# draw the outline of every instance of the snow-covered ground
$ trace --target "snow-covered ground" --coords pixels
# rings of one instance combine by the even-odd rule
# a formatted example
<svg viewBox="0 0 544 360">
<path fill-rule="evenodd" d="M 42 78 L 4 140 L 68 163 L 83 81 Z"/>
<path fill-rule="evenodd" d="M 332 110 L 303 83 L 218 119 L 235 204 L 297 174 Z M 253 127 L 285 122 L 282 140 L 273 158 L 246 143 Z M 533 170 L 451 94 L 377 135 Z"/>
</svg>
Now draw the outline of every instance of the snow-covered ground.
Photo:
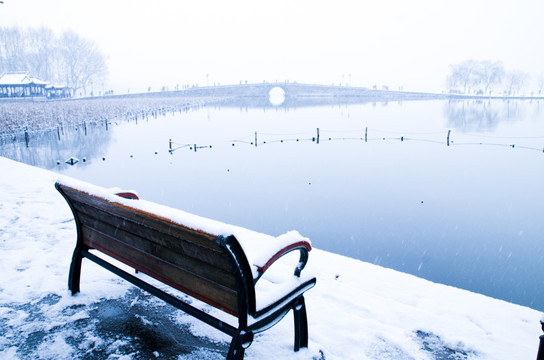
<svg viewBox="0 0 544 360">
<path fill-rule="evenodd" d="M 76 235 L 74 222 L 68 206 L 53 186 L 58 174 L 0 158 L 0 359 L 7 359 L 203 359 L 224 358 L 230 340 L 227 336 L 144 293 L 112 274 L 89 262 L 83 263 L 81 293 L 72 297 L 67 290 L 67 274 Z M 246 353 L 246 358 L 263 359 L 534 359 L 537 353 L 541 314 L 535 310 L 424 280 L 416 277 L 334 254 L 314 249 L 306 270 L 317 276 L 317 286 L 306 293 L 310 336 L 309 348 L 296 353 L 292 351 L 293 321 L 290 315 L 270 330 L 258 335 Z"/>
</svg>

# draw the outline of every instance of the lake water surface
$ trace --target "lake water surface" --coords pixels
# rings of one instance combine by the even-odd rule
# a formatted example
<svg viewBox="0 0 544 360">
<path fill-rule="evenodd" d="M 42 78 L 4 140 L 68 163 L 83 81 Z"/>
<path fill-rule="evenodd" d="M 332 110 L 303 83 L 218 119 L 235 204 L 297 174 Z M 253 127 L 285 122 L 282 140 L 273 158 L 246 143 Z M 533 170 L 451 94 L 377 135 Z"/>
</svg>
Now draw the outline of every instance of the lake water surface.
<svg viewBox="0 0 544 360">
<path fill-rule="evenodd" d="M 180 113 L 169 113 L 136 121 L 112 123 L 51 131 L 31 138 L 27 148 L 25 142 L 5 143 L 0 147 L 0 155 L 49 169 L 107 187 L 117 186 L 136 190 L 140 197 L 207 217 L 275 235 L 294 229 L 310 238 L 315 247 L 534 308 L 544 310 L 544 223 L 543 219 L 544 191 L 544 124 L 543 101 L 468 100 L 454 101 L 422 101 L 295 108 L 273 108 L 205 107 Z M 81 160 L 72 166 L 64 162 L 71 155 Z"/>
</svg>

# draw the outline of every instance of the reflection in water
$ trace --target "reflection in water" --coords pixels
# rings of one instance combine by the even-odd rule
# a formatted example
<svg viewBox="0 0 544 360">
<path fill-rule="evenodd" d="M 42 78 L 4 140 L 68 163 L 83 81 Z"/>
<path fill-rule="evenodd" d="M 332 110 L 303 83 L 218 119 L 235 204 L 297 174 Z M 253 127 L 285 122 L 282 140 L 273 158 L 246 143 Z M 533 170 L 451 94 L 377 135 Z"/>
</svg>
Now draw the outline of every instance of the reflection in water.
<svg viewBox="0 0 544 360">
<path fill-rule="evenodd" d="M 494 130 L 500 122 L 509 121 L 515 121 L 525 115 L 522 114 L 523 108 L 521 101 L 505 100 L 451 100 L 446 102 L 444 111 L 450 125 L 451 126 L 465 132 L 470 131 L 476 131 L 480 132 Z"/>
<path fill-rule="evenodd" d="M 92 160 L 101 157 L 108 144 L 111 140 L 111 133 L 108 129 L 108 124 L 106 122 L 94 124 L 84 124 L 72 126 L 60 127 L 40 132 L 34 132 L 30 135 L 18 137 L 3 137 L 0 143 L 0 156 L 6 157 L 17 161 L 51 170 L 59 167 L 59 162 L 62 163 L 70 157 L 74 157 L 79 159 Z"/>
<path fill-rule="evenodd" d="M 146 121 L 121 123 L 106 130 L 104 125 L 89 129 L 86 136 L 80 127 L 58 138 L 54 132 L 43 137 L 43 143 L 32 136 L 27 149 L 24 141 L 0 145 L 1 155 L 58 171 L 106 187 L 118 186 L 137 190 L 140 197 L 208 217 L 275 235 L 294 229 L 311 238 L 313 246 L 416 275 L 430 280 L 463 288 L 544 310 L 542 271 L 544 267 L 543 224 L 540 216 L 544 195 L 541 184 L 544 173 L 544 123 L 540 118 L 539 103 L 459 102 L 428 101 L 381 104 L 372 104 L 292 108 L 210 107 L 181 114 L 171 114 Z M 72 166 L 54 162 L 71 156 L 89 159 Z M 502 142 L 515 142 L 516 146 L 484 146 Z M 450 129 L 453 142 L 449 147 L 445 139 Z M 171 141 L 175 150 L 169 153 Z"/>
</svg>

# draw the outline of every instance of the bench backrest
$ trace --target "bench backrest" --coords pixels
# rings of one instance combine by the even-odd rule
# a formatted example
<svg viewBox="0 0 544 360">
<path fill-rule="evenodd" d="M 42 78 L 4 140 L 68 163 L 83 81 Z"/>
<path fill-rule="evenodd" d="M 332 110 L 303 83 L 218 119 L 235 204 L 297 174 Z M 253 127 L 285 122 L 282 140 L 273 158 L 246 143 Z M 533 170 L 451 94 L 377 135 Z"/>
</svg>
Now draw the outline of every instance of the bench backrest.
<svg viewBox="0 0 544 360">
<path fill-rule="evenodd" d="M 247 284 L 241 284 L 239 260 L 248 271 L 247 259 L 241 254 L 232 255 L 217 235 L 207 233 L 184 226 L 171 220 L 131 206 L 126 203 L 139 200 L 112 201 L 71 186 L 57 183 L 56 187 L 68 202 L 73 212 L 78 230 L 78 246 L 98 250 L 168 285 L 233 315 L 238 316 L 241 307 L 248 307 L 239 303 L 240 299 L 239 291 L 246 292 L 242 296 L 247 298 Z M 254 308 L 254 293 L 250 301 Z"/>
</svg>

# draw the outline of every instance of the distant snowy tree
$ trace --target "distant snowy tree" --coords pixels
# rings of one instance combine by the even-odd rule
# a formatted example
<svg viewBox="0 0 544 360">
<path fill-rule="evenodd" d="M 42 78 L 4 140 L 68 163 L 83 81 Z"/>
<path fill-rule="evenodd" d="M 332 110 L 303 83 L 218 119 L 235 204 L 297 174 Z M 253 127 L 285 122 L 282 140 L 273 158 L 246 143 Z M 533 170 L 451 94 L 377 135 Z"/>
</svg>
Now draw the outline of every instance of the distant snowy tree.
<svg viewBox="0 0 544 360">
<path fill-rule="evenodd" d="M 521 89 L 529 78 L 528 74 L 519 70 L 513 70 L 507 72 L 504 79 L 504 86 L 505 92 L 509 95 L 514 94 L 521 90 Z"/>
<path fill-rule="evenodd" d="M 540 73 L 537 77 L 536 82 L 537 82 L 537 86 L 538 94 L 541 95 L 544 89 L 544 73 Z"/>
<path fill-rule="evenodd" d="M 60 39 L 60 52 L 62 61 L 61 70 L 65 77 L 65 83 L 75 90 L 82 89 L 86 95 L 87 87 L 95 81 L 103 78 L 107 72 L 106 58 L 99 50 L 96 44 L 89 40 L 81 38 L 78 34 L 72 31 L 65 31 Z"/>
<path fill-rule="evenodd" d="M 478 73 L 479 81 L 484 89 L 484 93 L 488 93 L 491 86 L 495 85 L 500 84 L 505 74 L 504 68 L 501 62 L 481 61 L 480 66 Z"/>
<path fill-rule="evenodd" d="M 478 70 L 479 68 L 479 62 L 471 59 L 462 62 L 458 64 L 450 65 L 451 74 L 448 78 L 448 85 L 450 89 L 462 88 L 462 92 L 465 93 L 472 85 L 476 84 L 479 80 Z"/>
<path fill-rule="evenodd" d="M 11 28 L 0 28 L 0 72 L 11 71 L 28 71 L 28 65 L 25 59 L 25 53 L 26 47 L 24 38 L 25 38 L 24 34 L 18 27 Z"/>
<path fill-rule="evenodd" d="M 18 27 L 0 28 L 0 72 L 29 71 L 32 75 L 44 80 L 66 85 L 75 91 L 81 89 L 86 93 L 87 87 L 94 82 L 98 83 L 105 78 L 107 71 L 106 57 L 101 53 L 94 42 L 80 37 L 77 33 L 69 30 L 58 36 L 50 29 L 43 27 L 38 28 L 22 29 Z"/>
<path fill-rule="evenodd" d="M 27 50 L 24 57 L 28 66 L 26 70 L 30 71 L 33 75 L 41 79 L 51 81 L 58 81 L 57 75 L 54 70 L 55 68 L 54 64 L 58 57 L 58 49 L 54 32 L 50 29 L 43 27 L 35 29 L 29 29 L 26 34 L 25 38 L 26 40 Z"/>
<path fill-rule="evenodd" d="M 450 89 L 461 89 L 464 94 L 469 88 L 480 88 L 485 93 L 487 93 L 493 85 L 500 84 L 505 72 L 502 63 L 489 61 L 478 61 L 470 59 L 450 66 L 451 72 L 450 76 L 448 78 L 448 85 Z"/>
</svg>

